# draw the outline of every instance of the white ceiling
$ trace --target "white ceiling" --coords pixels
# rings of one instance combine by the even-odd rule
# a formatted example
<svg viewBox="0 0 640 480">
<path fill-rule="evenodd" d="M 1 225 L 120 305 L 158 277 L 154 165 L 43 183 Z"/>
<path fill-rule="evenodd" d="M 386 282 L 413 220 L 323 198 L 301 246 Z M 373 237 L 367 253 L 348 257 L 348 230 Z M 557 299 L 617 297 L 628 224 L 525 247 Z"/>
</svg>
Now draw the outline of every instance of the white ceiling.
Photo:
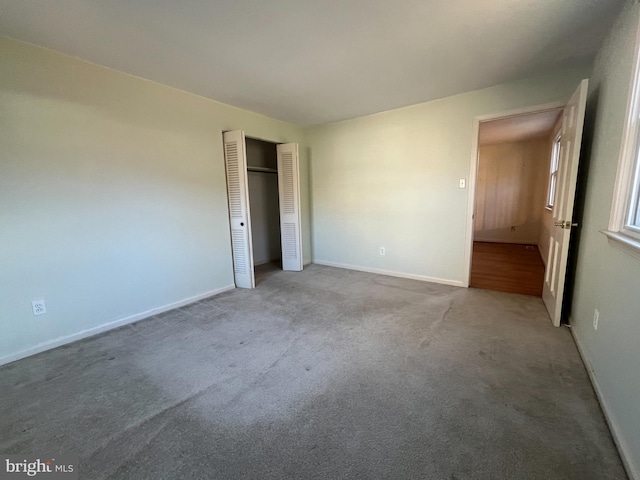
<svg viewBox="0 0 640 480">
<path fill-rule="evenodd" d="M 560 114 L 560 109 L 548 111 L 505 118 L 480 123 L 479 134 L 479 145 L 486 145 L 499 143 L 520 141 L 549 135 Z"/>
<path fill-rule="evenodd" d="M 625 0 L 215 0 L 0 0 L 0 34 L 16 38 L 269 116 L 304 125 L 324 123 L 405 106 L 537 74 L 562 65 L 589 61 Z"/>
</svg>

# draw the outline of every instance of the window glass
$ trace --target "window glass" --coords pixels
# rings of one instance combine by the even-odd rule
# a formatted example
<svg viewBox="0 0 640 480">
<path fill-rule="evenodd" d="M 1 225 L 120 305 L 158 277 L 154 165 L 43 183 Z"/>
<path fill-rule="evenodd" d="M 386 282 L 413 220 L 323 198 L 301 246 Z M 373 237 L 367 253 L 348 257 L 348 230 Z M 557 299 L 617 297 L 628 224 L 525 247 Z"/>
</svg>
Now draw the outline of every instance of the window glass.
<svg viewBox="0 0 640 480">
<path fill-rule="evenodd" d="M 553 145 L 551 157 L 550 168 L 547 203 L 547 208 L 553 207 L 555 200 L 555 196 L 557 185 L 557 179 L 559 163 L 560 149 L 560 144 L 561 138 L 559 134 L 555 139 Z"/>
</svg>

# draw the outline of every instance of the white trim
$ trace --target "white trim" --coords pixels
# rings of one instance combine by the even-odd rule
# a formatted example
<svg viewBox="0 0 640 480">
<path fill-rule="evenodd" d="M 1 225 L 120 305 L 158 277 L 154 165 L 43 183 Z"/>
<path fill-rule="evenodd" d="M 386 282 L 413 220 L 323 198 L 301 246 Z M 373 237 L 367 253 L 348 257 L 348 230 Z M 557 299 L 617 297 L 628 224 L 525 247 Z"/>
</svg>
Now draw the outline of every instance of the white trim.
<svg viewBox="0 0 640 480">
<path fill-rule="evenodd" d="M 628 211 L 628 204 L 635 176 L 633 171 L 636 161 L 638 138 L 638 131 L 640 124 L 640 41 L 636 41 L 634 53 L 634 65 L 627 98 L 627 108 L 615 184 L 608 231 L 620 232 L 625 225 Z M 637 28 L 636 38 L 640 38 L 640 23 Z"/>
<path fill-rule="evenodd" d="M 463 263 L 464 269 L 468 274 L 463 282 L 461 282 L 464 287 L 469 287 L 471 274 L 471 260 L 473 247 L 474 233 L 474 217 L 478 162 L 479 148 L 478 140 L 480 123 L 487 121 L 536 113 L 554 110 L 559 110 L 565 106 L 567 102 L 553 102 L 495 113 L 479 115 L 475 116 L 473 120 L 472 135 L 472 147 L 469 171 L 469 184 L 467 208 L 467 224 L 465 236 L 466 240 L 466 246 Z"/>
<path fill-rule="evenodd" d="M 523 240 L 517 239 L 519 240 L 509 239 L 497 239 L 489 237 L 486 238 L 482 237 L 482 232 L 478 235 L 474 235 L 474 242 L 493 243 L 508 244 L 521 245 L 534 246 L 538 246 L 538 239 L 527 239 Z"/>
<path fill-rule="evenodd" d="M 596 395 L 599 402 L 608 426 L 627 474 L 631 480 L 640 480 L 640 473 L 635 467 L 631 460 L 630 450 L 622 436 L 618 425 L 610 413 L 610 408 L 603 395 L 593 367 L 587 358 L 585 349 L 575 332 L 573 328 L 570 328 L 571 333 Z M 573 324 L 571 317 L 568 323 Z"/>
<path fill-rule="evenodd" d="M 34 346 L 18 352 L 10 354 L 0 358 L 0 366 L 6 364 L 76 341 L 102 333 L 161 313 L 199 301 L 236 288 L 235 285 L 232 284 L 169 304 L 132 315 L 116 320 L 72 334 L 46 341 Z"/>
<path fill-rule="evenodd" d="M 541 104 L 518 108 L 504 111 L 478 115 L 475 118 L 481 122 L 511 117 L 515 117 L 529 114 L 562 109 L 566 106 L 566 102 L 558 101 Z"/>
<path fill-rule="evenodd" d="M 640 259 L 640 241 L 632 237 L 625 235 L 621 233 L 608 230 L 600 230 L 608 239 L 609 244 L 618 248 L 622 250 L 626 253 L 636 258 Z"/>
<path fill-rule="evenodd" d="M 553 133 L 551 144 L 551 153 L 548 176 L 548 185 L 545 205 L 545 209 L 552 211 L 555 203 L 559 169 L 560 163 L 561 142 L 562 138 L 561 127 L 562 122 L 558 121 L 556 130 Z M 551 201 L 553 195 L 553 203 Z"/>
<path fill-rule="evenodd" d="M 327 266 L 365 272 L 370 273 L 410 279 L 459 287 L 465 287 L 464 282 L 456 280 L 445 279 L 405 273 L 386 270 L 339 263 L 330 262 L 319 260 L 314 260 L 313 263 L 319 265 Z"/>
</svg>

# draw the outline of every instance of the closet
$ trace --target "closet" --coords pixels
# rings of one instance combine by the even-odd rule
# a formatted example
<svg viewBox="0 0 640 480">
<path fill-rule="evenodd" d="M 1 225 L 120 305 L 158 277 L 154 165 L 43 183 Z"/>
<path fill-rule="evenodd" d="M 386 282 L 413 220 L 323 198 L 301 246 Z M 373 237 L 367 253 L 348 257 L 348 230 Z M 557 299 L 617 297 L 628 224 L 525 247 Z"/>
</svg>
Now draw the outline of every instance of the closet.
<svg viewBox="0 0 640 480">
<path fill-rule="evenodd" d="M 279 213 L 277 163 L 277 153 L 276 144 L 246 137 L 246 150 L 249 206 L 251 217 L 251 235 L 253 250 L 253 259 L 254 267 L 268 263 L 281 263 L 281 239 Z"/>
<path fill-rule="evenodd" d="M 283 270 L 302 271 L 302 260 L 298 145 L 294 143 L 277 144 L 245 137 L 244 132 L 238 131 L 223 132 L 223 137 L 234 275 L 236 287 L 255 288 L 255 266 L 280 259 Z"/>
</svg>

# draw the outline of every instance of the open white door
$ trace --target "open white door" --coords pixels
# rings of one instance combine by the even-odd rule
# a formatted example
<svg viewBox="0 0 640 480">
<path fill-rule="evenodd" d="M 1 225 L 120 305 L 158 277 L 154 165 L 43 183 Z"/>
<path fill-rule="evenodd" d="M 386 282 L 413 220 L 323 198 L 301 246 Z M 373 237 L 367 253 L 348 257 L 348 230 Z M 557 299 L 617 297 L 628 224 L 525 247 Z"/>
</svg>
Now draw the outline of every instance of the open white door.
<svg viewBox="0 0 640 480">
<path fill-rule="evenodd" d="M 244 131 L 231 131 L 223 133 L 230 221 L 234 273 L 236 286 L 243 288 L 255 288 L 255 283 L 252 246 L 249 201 L 248 193 L 247 166 Z"/>
<path fill-rule="evenodd" d="M 560 326 L 570 237 L 573 224 L 572 220 L 576 188 L 578 168 L 582 137 L 588 87 L 588 80 L 584 79 L 580 84 L 563 111 L 558 177 L 552 216 L 553 220 L 543 291 L 543 299 L 554 326 Z"/>
<path fill-rule="evenodd" d="M 277 161 L 280 217 L 281 231 L 282 264 L 283 270 L 296 271 L 301 271 L 303 267 L 302 253 L 299 181 L 299 170 L 298 145 L 294 143 L 282 144 L 277 146 Z"/>
</svg>

